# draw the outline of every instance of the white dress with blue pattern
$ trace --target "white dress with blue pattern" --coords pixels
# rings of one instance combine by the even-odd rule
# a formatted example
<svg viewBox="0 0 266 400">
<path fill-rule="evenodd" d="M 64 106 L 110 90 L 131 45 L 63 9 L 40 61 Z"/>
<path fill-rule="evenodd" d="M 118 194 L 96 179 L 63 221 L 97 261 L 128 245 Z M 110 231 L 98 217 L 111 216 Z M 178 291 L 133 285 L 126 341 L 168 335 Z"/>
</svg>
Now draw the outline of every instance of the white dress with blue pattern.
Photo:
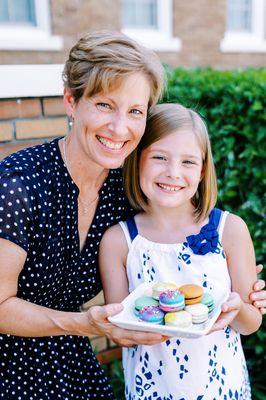
<svg viewBox="0 0 266 400">
<path fill-rule="evenodd" d="M 141 345 L 136 347 L 123 349 L 123 364 L 126 384 L 125 395 L 127 400 L 227 400 L 251 400 L 251 395 L 248 374 L 239 333 L 235 332 L 231 327 L 196 339 L 188 339 L 175 337 L 161 344 L 150 346 Z M 138 234 L 134 220 L 120 223 L 126 237 L 129 247 L 129 251 L 127 259 L 127 271 L 130 293 L 142 282 L 173 281 L 180 285 L 184 283 L 193 283 L 201 285 L 216 298 L 221 290 L 230 293 L 231 289 L 231 282 L 225 257 L 221 244 L 222 233 L 227 213 L 214 208 L 211 213 L 208 223 L 202 228 L 200 234 L 188 236 L 187 242 L 175 244 L 163 244 L 153 242 Z"/>
</svg>

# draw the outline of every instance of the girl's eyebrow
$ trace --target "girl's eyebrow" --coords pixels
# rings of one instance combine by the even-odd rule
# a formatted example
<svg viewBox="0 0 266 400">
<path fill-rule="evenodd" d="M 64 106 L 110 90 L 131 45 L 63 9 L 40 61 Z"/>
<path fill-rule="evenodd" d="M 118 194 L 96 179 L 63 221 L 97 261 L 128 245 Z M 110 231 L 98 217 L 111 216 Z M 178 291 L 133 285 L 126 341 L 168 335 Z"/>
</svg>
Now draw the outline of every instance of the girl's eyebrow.
<svg viewBox="0 0 266 400">
<path fill-rule="evenodd" d="M 193 159 L 201 160 L 201 157 L 190 154 L 182 154 L 181 157 Z M 152 153 L 159 153 L 157 152 L 166 153 L 164 154 L 170 153 L 166 150 L 161 148 L 155 148 L 149 151 Z"/>
</svg>

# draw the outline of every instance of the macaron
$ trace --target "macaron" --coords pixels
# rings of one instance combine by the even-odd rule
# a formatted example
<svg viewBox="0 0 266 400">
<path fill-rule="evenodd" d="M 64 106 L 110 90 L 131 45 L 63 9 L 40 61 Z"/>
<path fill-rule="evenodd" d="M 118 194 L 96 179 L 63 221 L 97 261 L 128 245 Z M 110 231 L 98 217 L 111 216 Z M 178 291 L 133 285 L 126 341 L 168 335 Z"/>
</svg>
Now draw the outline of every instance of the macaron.
<svg viewBox="0 0 266 400">
<path fill-rule="evenodd" d="M 187 284 L 180 287 L 179 290 L 185 297 L 185 304 L 188 305 L 199 303 L 202 299 L 203 295 L 203 289 L 201 286 L 193 284 Z"/>
<path fill-rule="evenodd" d="M 136 316 L 139 316 L 139 310 L 147 306 L 159 306 L 159 301 L 154 299 L 150 296 L 143 296 L 136 299 L 134 305 L 134 312 Z"/>
<path fill-rule="evenodd" d="M 184 295 L 177 290 L 169 290 L 162 292 L 159 297 L 159 305 L 162 310 L 166 312 L 174 312 L 182 310 L 185 306 L 185 300 Z"/>
<path fill-rule="evenodd" d="M 189 305 L 185 307 L 185 311 L 186 311 L 191 314 L 192 318 L 192 322 L 195 324 L 200 324 L 208 320 L 208 308 L 206 305 L 199 303 L 197 304 Z"/>
<path fill-rule="evenodd" d="M 209 293 L 205 292 L 201 301 L 201 303 L 207 306 L 210 314 L 213 311 L 214 307 L 214 301 L 213 296 Z"/>
<path fill-rule="evenodd" d="M 192 315 L 189 313 L 185 311 L 178 311 L 180 312 L 175 312 L 167 313 L 165 316 L 165 325 L 178 327 L 181 328 L 187 328 L 192 326 Z"/>
<path fill-rule="evenodd" d="M 139 312 L 139 316 L 140 320 L 151 323 L 163 325 L 164 323 L 164 312 L 157 306 L 147 306 L 145 307 L 140 309 Z"/>
<path fill-rule="evenodd" d="M 161 293 L 167 290 L 177 290 L 178 288 L 178 287 L 175 283 L 171 282 L 159 282 L 155 284 L 154 284 L 152 288 L 152 297 L 157 300 L 158 300 Z"/>
</svg>

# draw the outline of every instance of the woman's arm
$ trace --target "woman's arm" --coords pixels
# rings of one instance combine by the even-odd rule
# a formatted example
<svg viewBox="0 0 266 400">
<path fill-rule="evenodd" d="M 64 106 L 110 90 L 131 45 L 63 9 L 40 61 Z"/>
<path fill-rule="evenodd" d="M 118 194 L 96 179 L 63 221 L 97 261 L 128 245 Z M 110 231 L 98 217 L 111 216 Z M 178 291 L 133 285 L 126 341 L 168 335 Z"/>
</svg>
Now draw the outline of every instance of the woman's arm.
<svg viewBox="0 0 266 400">
<path fill-rule="evenodd" d="M 251 293 L 249 297 L 250 299 L 253 303 L 253 305 L 259 309 L 262 315 L 266 314 L 266 298 L 265 281 L 262 279 L 258 279 L 258 277 L 257 278 L 258 280 L 254 283 L 253 287 L 253 291 Z M 256 266 L 256 270 L 257 276 L 263 269 L 263 265 L 260 264 Z"/>
<path fill-rule="evenodd" d="M 234 215 L 230 214 L 227 218 L 224 230 L 223 239 L 223 246 L 226 254 L 229 271 L 232 283 L 232 292 L 231 301 L 233 301 L 235 305 L 235 317 L 230 324 L 233 328 L 242 334 L 247 335 L 256 331 L 260 326 L 262 319 L 260 311 L 252 304 L 249 295 L 252 290 L 252 287 L 256 278 L 255 254 L 251 238 L 247 227 L 244 221 L 240 218 Z M 229 311 L 226 303 L 221 310 L 225 312 Z"/>
<path fill-rule="evenodd" d="M 107 318 L 120 312 L 123 308 L 121 304 L 112 304 L 105 306 L 96 306 L 85 312 L 64 312 L 43 307 L 24 300 L 17 297 L 17 291 L 18 277 L 24 265 L 27 253 L 19 246 L 5 239 L 0 239 L 0 333 L 28 337 L 56 336 L 61 335 L 78 335 L 82 336 L 99 335 L 104 335 L 118 344 L 125 346 L 130 346 L 136 344 L 155 344 L 162 341 L 162 336 L 158 334 L 130 331 L 118 328 L 109 322 Z"/>
</svg>

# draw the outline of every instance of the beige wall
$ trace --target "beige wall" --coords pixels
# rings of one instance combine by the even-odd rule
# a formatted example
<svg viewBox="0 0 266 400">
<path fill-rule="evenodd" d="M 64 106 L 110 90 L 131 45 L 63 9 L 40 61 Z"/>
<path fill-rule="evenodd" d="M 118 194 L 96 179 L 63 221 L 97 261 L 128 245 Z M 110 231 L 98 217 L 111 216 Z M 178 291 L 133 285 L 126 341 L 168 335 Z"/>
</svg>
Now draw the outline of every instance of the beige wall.
<svg viewBox="0 0 266 400">
<path fill-rule="evenodd" d="M 160 53 L 161 60 L 175 66 L 213 66 L 219 68 L 230 68 L 252 66 L 256 67 L 265 66 L 266 58 L 265 53 L 221 53 L 219 47 L 225 28 L 225 8 L 226 0 L 173 0 L 173 18 L 174 34 L 182 40 L 182 48 L 181 52 Z M 51 0 L 51 8 L 52 30 L 53 34 L 63 36 L 64 50 L 52 52 L 40 51 L 23 52 L 19 51 L 0 51 L 0 63 L 4 64 L 41 63 L 63 63 L 72 44 L 85 32 L 100 29 L 121 29 L 120 0 Z"/>
</svg>

